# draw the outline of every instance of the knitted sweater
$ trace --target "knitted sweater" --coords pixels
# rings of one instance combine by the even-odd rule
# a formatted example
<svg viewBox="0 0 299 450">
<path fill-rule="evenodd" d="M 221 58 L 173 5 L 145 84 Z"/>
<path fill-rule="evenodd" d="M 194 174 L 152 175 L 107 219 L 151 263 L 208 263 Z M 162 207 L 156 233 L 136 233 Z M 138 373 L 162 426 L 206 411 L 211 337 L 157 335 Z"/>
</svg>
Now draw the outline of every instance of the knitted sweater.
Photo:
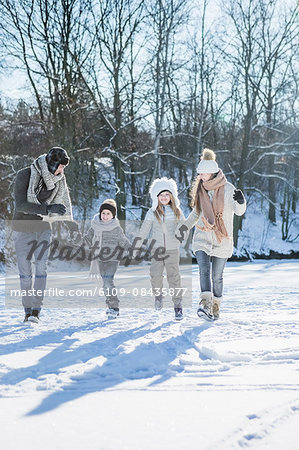
<svg viewBox="0 0 299 450">
<path fill-rule="evenodd" d="M 153 247 L 154 250 L 158 247 L 164 247 L 168 251 L 174 250 L 178 250 L 180 246 L 180 242 L 175 238 L 175 232 L 176 228 L 184 222 L 185 218 L 182 212 L 180 218 L 178 221 L 172 209 L 169 205 L 164 206 L 165 215 L 161 218 L 161 222 L 158 221 L 155 214 L 151 208 L 146 215 L 137 237 L 142 238 L 137 242 L 137 246 L 141 246 L 142 242 L 146 239 L 151 239 L 156 241 Z"/>
<path fill-rule="evenodd" d="M 97 248 L 94 255 L 100 254 L 102 249 L 107 249 L 107 254 L 103 252 L 104 259 L 111 261 L 118 261 L 123 257 L 125 252 L 121 252 L 126 250 L 132 246 L 130 242 L 125 235 L 120 225 L 118 220 L 115 220 L 108 230 L 103 227 L 103 231 L 99 231 L 99 227 L 95 227 L 91 226 L 83 238 L 89 247 L 92 247 L 97 242 Z M 99 220 L 99 215 L 97 214 L 94 218 L 94 220 Z"/>
<path fill-rule="evenodd" d="M 223 258 L 227 258 L 231 257 L 233 250 L 233 215 L 235 214 L 239 216 L 244 215 L 246 208 L 246 203 L 240 204 L 233 199 L 233 195 L 235 188 L 231 183 L 227 182 L 224 187 L 224 203 L 223 220 L 229 236 L 228 238 L 224 238 L 219 244 L 213 231 L 205 232 L 196 227 L 194 233 L 192 243 L 192 251 L 194 252 L 201 250 L 208 254 L 208 255 Z M 204 226 L 202 219 L 202 214 L 198 215 L 194 208 L 184 223 L 188 228 L 189 231 L 193 226 L 197 224 L 202 227 Z M 211 200 L 212 200 L 214 191 L 208 191 Z"/>
</svg>

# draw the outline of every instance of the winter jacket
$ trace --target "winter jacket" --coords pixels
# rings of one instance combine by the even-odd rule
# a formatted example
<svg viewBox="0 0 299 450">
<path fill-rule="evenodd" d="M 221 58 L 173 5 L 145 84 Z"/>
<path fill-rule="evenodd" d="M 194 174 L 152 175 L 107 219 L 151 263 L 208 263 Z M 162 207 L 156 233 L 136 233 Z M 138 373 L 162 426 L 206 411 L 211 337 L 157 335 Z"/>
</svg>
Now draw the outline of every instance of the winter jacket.
<svg viewBox="0 0 299 450">
<path fill-rule="evenodd" d="M 233 215 L 235 214 L 239 216 L 244 215 L 246 208 L 246 201 L 242 204 L 240 204 L 233 199 L 233 195 L 235 188 L 231 183 L 227 182 L 224 186 L 224 202 L 223 219 L 229 238 L 223 238 L 220 244 L 217 240 L 214 231 L 205 232 L 196 227 L 195 228 L 192 243 L 192 250 L 195 254 L 199 249 L 211 256 L 222 258 L 227 258 L 231 257 L 233 250 Z M 202 219 L 202 212 L 199 216 L 194 208 L 184 223 L 188 227 L 188 231 L 196 224 L 202 227 L 204 226 Z M 214 191 L 208 191 L 211 200 L 212 200 Z"/>
<path fill-rule="evenodd" d="M 153 249 L 160 247 L 164 247 L 168 251 L 174 250 L 178 250 L 180 246 L 180 242 L 175 238 L 175 232 L 176 228 L 184 222 L 185 218 L 182 212 L 180 218 L 178 221 L 172 209 L 169 205 L 164 206 L 165 215 L 161 218 L 161 222 L 158 221 L 155 214 L 151 208 L 146 215 L 137 237 L 142 238 L 137 242 L 137 246 L 141 246 L 143 241 L 146 239 L 154 240 L 156 241 L 153 247 Z M 148 241 L 147 246 L 151 243 Z"/>
<path fill-rule="evenodd" d="M 72 219 L 71 202 L 65 176 L 59 183 L 59 188 L 57 193 L 53 199 L 53 190 L 46 190 L 45 185 L 37 197 L 40 203 L 32 203 L 27 201 L 27 193 L 29 185 L 31 173 L 31 167 L 26 167 L 18 172 L 15 180 L 14 189 L 14 194 L 15 206 L 12 225 L 13 230 L 17 231 L 30 232 L 42 231 L 46 229 L 50 229 L 50 224 L 47 222 L 51 221 L 47 209 L 47 204 L 61 203 L 65 205 L 67 210 L 65 215 L 61 216 L 55 215 L 54 214 L 52 220 L 67 220 Z"/>
<path fill-rule="evenodd" d="M 14 231 L 33 232 L 42 231 L 46 229 L 50 229 L 50 224 L 47 222 L 43 222 L 43 216 L 47 216 L 47 205 L 44 201 L 39 204 L 31 203 L 27 201 L 27 192 L 29 184 L 31 171 L 30 167 L 26 167 L 18 172 L 15 180 L 14 189 L 14 197 L 15 205 L 12 226 Z M 47 198 L 51 196 L 51 191 L 46 191 L 48 194 Z M 25 221 L 29 221 L 27 227 Z"/>
</svg>

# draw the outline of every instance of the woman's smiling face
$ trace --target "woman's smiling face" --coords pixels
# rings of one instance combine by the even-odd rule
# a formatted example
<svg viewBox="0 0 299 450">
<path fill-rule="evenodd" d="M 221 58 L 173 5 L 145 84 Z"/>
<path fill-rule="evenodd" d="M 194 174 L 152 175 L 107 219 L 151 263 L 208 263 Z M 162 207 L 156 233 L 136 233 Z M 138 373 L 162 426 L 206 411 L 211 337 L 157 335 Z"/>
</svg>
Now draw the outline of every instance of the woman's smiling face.
<svg viewBox="0 0 299 450">
<path fill-rule="evenodd" d="M 203 182 L 208 181 L 212 178 L 214 174 L 212 173 L 202 173 L 204 174 L 199 174 L 200 179 L 203 181 Z"/>
</svg>

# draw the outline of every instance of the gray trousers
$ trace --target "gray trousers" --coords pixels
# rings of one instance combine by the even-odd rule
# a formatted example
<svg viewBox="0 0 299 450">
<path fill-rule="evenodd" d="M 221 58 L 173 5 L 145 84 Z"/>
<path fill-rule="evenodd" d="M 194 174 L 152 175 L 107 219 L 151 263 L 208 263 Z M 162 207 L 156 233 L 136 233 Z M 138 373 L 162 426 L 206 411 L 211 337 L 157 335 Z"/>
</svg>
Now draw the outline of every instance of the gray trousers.
<svg viewBox="0 0 299 450">
<path fill-rule="evenodd" d="M 99 266 L 100 274 L 103 280 L 103 287 L 106 299 L 106 304 L 108 308 L 119 308 L 119 301 L 116 290 L 114 282 L 114 277 L 119 264 L 119 261 L 99 261 Z"/>
<path fill-rule="evenodd" d="M 31 258 L 29 258 L 31 249 L 33 244 L 30 244 L 31 241 L 36 241 L 37 245 L 43 242 L 48 245 L 51 240 L 51 230 L 46 230 L 41 232 L 34 232 L 30 233 L 14 231 L 13 236 L 15 246 L 17 262 L 19 272 L 20 284 L 20 288 L 22 292 L 22 303 L 24 308 L 40 309 L 41 308 L 44 296 L 44 291 L 46 287 L 47 271 L 47 264 L 49 252 L 49 248 L 42 252 L 39 246 L 33 253 Z M 32 287 L 33 276 L 33 258 L 35 267 L 34 282 Z M 37 295 L 32 295 L 32 288 L 36 291 L 42 291 Z"/>
<path fill-rule="evenodd" d="M 166 274 L 169 287 L 169 290 L 173 289 L 174 291 L 172 297 L 174 303 L 174 307 L 181 307 L 182 299 L 182 291 L 181 278 L 179 270 L 179 265 L 180 255 L 179 251 L 173 250 L 175 251 L 168 251 L 166 254 L 167 258 L 163 260 L 157 260 L 153 258 L 151 261 L 150 273 L 151 281 L 152 288 L 156 296 L 162 296 L 163 280 L 163 274 L 165 268 Z"/>
</svg>

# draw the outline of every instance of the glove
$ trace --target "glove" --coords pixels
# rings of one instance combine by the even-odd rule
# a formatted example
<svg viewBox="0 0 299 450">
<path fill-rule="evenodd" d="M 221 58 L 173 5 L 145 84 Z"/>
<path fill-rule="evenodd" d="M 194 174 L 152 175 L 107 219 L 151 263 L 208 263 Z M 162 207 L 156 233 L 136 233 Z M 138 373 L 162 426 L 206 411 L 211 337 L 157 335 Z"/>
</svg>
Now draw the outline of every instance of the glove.
<svg viewBox="0 0 299 450">
<path fill-rule="evenodd" d="M 131 252 L 131 257 L 134 261 L 138 257 L 137 261 L 139 261 L 139 254 L 141 254 L 143 256 L 146 252 L 147 248 L 144 246 L 140 246 L 142 247 L 136 248 Z"/>
<path fill-rule="evenodd" d="M 79 245 L 83 244 L 83 240 L 81 232 L 80 232 L 78 223 L 75 221 L 66 221 L 64 222 L 68 229 L 70 233 L 70 238 L 75 245 Z"/>
<path fill-rule="evenodd" d="M 186 225 L 182 225 L 178 228 L 179 234 L 180 232 L 179 236 L 176 232 L 175 235 L 176 239 L 178 239 L 181 244 L 184 240 L 186 236 L 185 236 L 188 230 L 188 227 Z"/>
<path fill-rule="evenodd" d="M 243 204 L 245 202 L 245 198 L 241 190 L 237 189 L 235 189 L 233 195 L 233 199 L 239 203 L 239 204 Z"/>
<path fill-rule="evenodd" d="M 49 204 L 51 205 L 47 205 L 47 212 L 55 213 L 60 215 L 64 215 L 66 211 L 66 207 L 62 204 Z"/>
</svg>

